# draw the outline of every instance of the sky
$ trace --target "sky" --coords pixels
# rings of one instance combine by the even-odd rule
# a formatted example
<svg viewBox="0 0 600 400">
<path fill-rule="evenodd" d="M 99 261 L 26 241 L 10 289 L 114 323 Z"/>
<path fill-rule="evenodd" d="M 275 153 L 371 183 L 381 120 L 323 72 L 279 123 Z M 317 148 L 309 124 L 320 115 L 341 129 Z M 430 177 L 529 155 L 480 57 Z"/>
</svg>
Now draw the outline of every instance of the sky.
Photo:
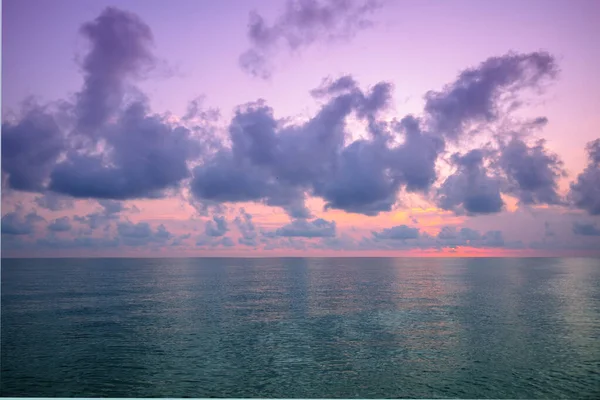
<svg viewBox="0 0 600 400">
<path fill-rule="evenodd" d="M 600 48 L 593 43 L 600 34 L 600 2 L 593 0 L 488 1 L 295 0 L 155 1 L 3 0 L 2 5 L 2 240 L 2 257 L 345 256 L 600 256 L 600 80 L 597 74 Z"/>
</svg>

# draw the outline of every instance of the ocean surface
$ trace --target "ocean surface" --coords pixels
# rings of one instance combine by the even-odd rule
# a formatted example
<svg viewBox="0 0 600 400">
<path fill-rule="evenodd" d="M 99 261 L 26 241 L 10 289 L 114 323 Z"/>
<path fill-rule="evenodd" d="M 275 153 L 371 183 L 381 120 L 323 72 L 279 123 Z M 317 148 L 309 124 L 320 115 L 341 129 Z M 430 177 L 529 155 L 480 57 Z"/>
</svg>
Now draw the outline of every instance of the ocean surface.
<svg viewBox="0 0 600 400">
<path fill-rule="evenodd" d="M 2 259 L 1 268 L 1 364 L 0 391 L 2 396 L 118 397 L 439 398 L 543 398 L 600 399 L 600 259 L 495 259 L 275 258 L 263 259 Z"/>
</svg>

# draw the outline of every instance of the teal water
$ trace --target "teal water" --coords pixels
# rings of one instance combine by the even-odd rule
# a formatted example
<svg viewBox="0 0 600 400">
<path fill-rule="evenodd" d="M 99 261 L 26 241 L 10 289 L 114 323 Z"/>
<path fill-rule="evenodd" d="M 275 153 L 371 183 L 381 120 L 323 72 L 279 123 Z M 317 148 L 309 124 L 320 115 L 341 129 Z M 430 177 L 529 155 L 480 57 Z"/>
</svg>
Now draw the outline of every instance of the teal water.
<svg viewBox="0 0 600 400">
<path fill-rule="evenodd" d="M 154 397 L 403 398 L 600 398 L 600 259 L 304 259 L 71 259 L 1 260 L 1 368 L 0 391 L 2 396 Z"/>
</svg>

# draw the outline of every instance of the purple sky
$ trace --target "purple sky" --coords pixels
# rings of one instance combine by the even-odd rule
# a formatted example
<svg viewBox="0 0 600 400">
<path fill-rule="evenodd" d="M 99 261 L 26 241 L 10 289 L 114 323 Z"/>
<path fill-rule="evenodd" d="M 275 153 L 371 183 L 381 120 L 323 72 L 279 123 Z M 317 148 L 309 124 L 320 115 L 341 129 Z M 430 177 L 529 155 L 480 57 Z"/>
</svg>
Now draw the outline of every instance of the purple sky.
<svg viewBox="0 0 600 400">
<path fill-rule="evenodd" d="M 362 0 L 280 1 L 154 1 L 3 0 L 2 17 L 2 256 L 41 255 L 117 255 L 386 254 L 589 254 L 600 247 L 600 144 L 600 81 L 597 77 L 600 3 L 596 1 L 382 1 L 377 8 Z M 204 112 L 185 120 L 190 102 L 199 97 Z M 264 104 L 239 107 L 263 98 Z M 319 86 L 324 96 L 313 95 Z"/>
</svg>

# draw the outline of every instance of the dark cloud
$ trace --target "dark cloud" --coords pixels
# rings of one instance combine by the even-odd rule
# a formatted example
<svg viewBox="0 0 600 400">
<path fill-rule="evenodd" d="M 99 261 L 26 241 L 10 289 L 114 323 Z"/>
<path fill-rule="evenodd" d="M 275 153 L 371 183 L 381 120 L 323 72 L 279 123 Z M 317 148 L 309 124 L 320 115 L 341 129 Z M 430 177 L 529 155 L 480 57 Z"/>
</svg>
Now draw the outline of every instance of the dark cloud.
<svg viewBox="0 0 600 400">
<path fill-rule="evenodd" d="M 86 225 L 92 230 L 94 230 L 100 227 L 104 226 L 108 223 L 113 220 L 118 220 L 118 216 L 102 213 L 91 213 L 84 216 L 79 216 L 77 215 L 73 217 L 73 220 L 81 224 Z"/>
<path fill-rule="evenodd" d="M 532 120 L 527 124 L 526 125 L 531 128 L 537 128 L 542 127 L 548 124 L 548 118 L 546 117 L 538 117 Z"/>
<path fill-rule="evenodd" d="M 60 115 L 68 122 L 57 123 L 56 115 L 46 108 L 30 106 L 17 123 L 3 123 L 2 148 L 2 170 L 9 187 L 19 190 L 42 191 L 46 188 L 54 192 L 77 198 L 111 199 L 154 198 L 164 196 L 166 191 L 178 188 L 181 181 L 191 175 L 187 163 L 199 156 L 201 146 L 196 132 L 169 122 L 164 117 L 150 113 L 147 98 L 132 85 L 135 79 L 154 66 L 155 58 L 151 53 L 152 36 L 149 28 L 136 15 L 113 8 L 108 8 L 95 20 L 82 26 L 81 32 L 90 41 L 90 49 L 83 61 L 84 86 L 73 105 Z"/>
<path fill-rule="evenodd" d="M 573 233 L 577 235 L 588 236 L 600 236 L 600 228 L 597 227 L 596 224 L 592 223 L 586 223 L 574 222 L 573 225 Z"/>
<path fill-rule="evenodd" d="M 166 229 L 166 227 L 162 224 L 158 226 L 156 231 L 154 235 L 157 240 L 162 241 L 172 238 L 172 234 Z"/>
<path fill-rule="evenodd" d="M 189 176 L 188 161 L 198 156 L 200 150 L 199 143 L 193 139 L 192 134 L 188 129 L 180 126 L 173 126 L 158 115 L 149 115 L 147 105 L 143 103 L 134 103 L 123 112 L 115 124 L 109 125 L 103 133 L 108 147 L 107 151 L 100 155 L 71 152 L 68 158 L 56 166 L 51 175 L 50 190 L 79 198 L 118 199 L 151 198 L 162 197 L 167 189 L 177 188 L 180 181 Z"/>
<path fill-rule="evenodd" d="M 244 208 L 240 208 L 240 215 L 235 218 L 234 223 L 237 226 L 241 236 L 238 240 L 238 243 L 244 245 L 254 247 L 258 245 L 257 239 L 258 235 L 256 228 L 252 220 L 252 215 L 246 212 Z"/>
<path fill-rule="evenodd" d="M 22 215 L 21 210 L 16 211 L 7 213 L 2 217 L 0 225 L 1 225 L 1 233 L 8 235 L 28 235 L 33 233 L 36 224 L 45 220 L 35 212 L 31 212 L 25 215 Z"/>
<path fill-rule="evenodd" d="M 304 237 L 308 238 L 323 237 L 334 237 L 336 234 L 336 225 L 335 221 L 329 221 L 320 218 L 310 221 L 302 219 L 294 220 L 290 223 L 277 229 L 274 233 L 275 236 L 288 237 Z"/>
<path fill-rule="evenodd" d="M 443 240 L 453 240 L 457 239 L 466 240 L 477 240 L 481 238 L 481 236 L 478 231 L 468 228 L 463 228 L 458 231 L 455 227 L 445 226 L 440 231 L 437 236 L 438 239 Z"/>
<path fill-rule="evenodd" d="M 65 147 L 65 138 L 52 112 L 46 108 L 31 104 L 26 106 L 18 122 L 3 122 L 1 139 L 2 151 L 2 170 L 7 186 L 16 190 L 35 192 L 43 191 L 51 169 L 59 158 Z"/>
<path fill-rule="evenodd" d="M 128 238 L 145 238 L 151 236 L 152 232 L 151 228 L 149 224 L 144 222 L 135 224 L 130 222 L 124 222 L 118 224 L 118 232 L 120 236 Z"/>
<path fill-rule="evenodd" d="M 239 109 L 230 127 L 231 149 L 224 148 L 205 164 L 196 168 L 191 188 L 197 198 L 221 201 L 258 201 L 283 208 L 294 218 L 305 218 L 309 216 L 304 204 L 306 194 L 319 197 L 326 201 L 326 207 L 368 215 L 391 210 L 396 202 L 399 191 L 427 193 L 437 179 L 436 163 L 445 148 L 443 137 L 422 130 L 423 125 L 418 118 L 407 116 L 393 126 L 393 134 L 402 139 L 399 144 L 391 145 L 390 134 L 346 142 L 345 118 L 353 112 L 360 118 L 370 120 L 389 103 L 391 85 L 377 84 L 368 92 L 361 91 L 352 77 L 344 76 L 336 80 L 326 79 L 312 94 L 319 97 L 327 97 L 328 101 L 314 118 L 302 125 L 284 126 L 273 118 L 273 111 L 262 102 L 251 104 Z M 452 156 L 451 163 L 458 169 L 438 188 L 438 204 L 444 209 L 467 214 L 487 214 L 502 211 L 504 204 L 500 192 L 516 195 L 524 204 L 561 204 L 557 182 L 564 172 L 559 158 L 547 150 L 542 140 L 530 145 L 520 138 L 514 137 L 497 150 L 476 149 L 465 154 Z M 502 91 L 503 85 L 511 89 L 538 85 L 541 78 L 555 73 L 553 60 L 540 53 L 525 55 L 510 55 L 489 60 L 473 73 L 501 86 L 492 90 Z M 545 118 L 538 118 L 539 125 L 545 123 Z M 463 73 L 461 80 L 471 75 Z M 380 124 L 379 131 L 387 129 Z"/>
<path fill-rule="evenodd" d="M 400 240 L 417 239 L 419 236 L 419 229 L 411 227 L 405 225 L 401 225 L 390 228 L 384 229 L 379 232 L 372 232 L 373 238 L 380 240 Z"/>
<path fill-rule="evenodd" d="M 187 233 L 189 234 L 185 234 L 175 237 L 171 243 L 171 246 L 175 247 L 180 246 L 185 244 L 184 242 L 191 237 L 191 234 Z"/>
<path fill-rule="evenodd" d="M 393 133 L 372 135 L 369 139 L 359 139 L 347 144 L 346 119 L 353 111 L 359 118 L 373 121 L 379 112 L 388 106 L 392 86 L 382 82 L 365 92 L 345 82 L 346 91 L 328 90 L 341 84 L 328 81 L 320 86 L 320 91 L 337 94 L 327 101 L 316 115 L 306 123 L 298 125 L 285 125 L 273 118 L 273 110 L 262 102 L 252 103 L 239 108 L 229 128 L 231 148 L 224 147 L 194 169 L 191 190 L 196 200 L 223 202 L 258 202 L 283 208 L 292 218 L 310 218 L 310 212 L 303 203 L 308 194 L 325 199 L 326 207 L 368 215 L 391 210 L 400 190 L 427 192 L 436 179 L 435 163 L 444 146 L 443 139 L 421 132 L 418 119 L 409 116 L 400 122 L 394 134 L 405 138 L 401 144 L 392 145 L 390 139 Z"/>
<path fill-rule="evenodd" d="M 261 102 L 249 104 L 238 109 L 229 129 L 231 148 L 224 148 L 194 169 L 191 190 L 195 197 L 199 199 L 225 202 L 261 201 L 266 204 L 289 208 L 288 212 L 295 214 L 304 207 L 297 203 L 304 198 L 304 193 L 316 178 L 323 175 L 328 163 L 332 161 L 337 151 L 343 144 L 344 137 L 343 126 L 344 118 L 352 111 L 355 96 L 347 95 L 333 100 L 324 107 L 317 116 L 302 126 L 283 127 L 273 117 L 273 110 Z"/>
<path fill-rule="evenodd" d="M 527 145 L 523 140 L 515 136 L 507 143 L 502 143 L 500 149 L 499 164 L 507 176 L 509 184 L 508 192 L 516 196 L 523 204 L 559 204 L 563 201 L 558 193 L 558 179 L 565 174 L 561 161 L 557 155 L 548 151 L 543 140 L 539 140 L 532 146 Z"/>
<path fill-rule="evenodd" d="M 429 250 L 454 249 L 458 247 L 524 249 L 523 242 L 506 240 L 502 232 L 497 230 L 491 230 L 484 233 L 477 230 L 465 227 L 461 228 L 446 226 L 435 236 L 422 232 L 418 228 L 402 225 L 371 232 L 370 236 L 354 238 L 342 232 L 334 235 L 324 235 L 316 234 L 306 221 L 302 221 L 289 224 L 281 229 L 288 229 L 289 233 L 282 235 L 275 231 L 263 233 L 262 241 L 265 250 L 282 249 L 294 249 L 298 250 L 319 249 L 354 251 L 381 250 L 410 250 L 414 249 Z M 211 244 L 205 241 L 202 245 Z"/>
<path fill-rule="evenodd" d="M 401 120 L 397 128 L 400 132 L 404 134 L 405 140 L 403 144 L 392 150 L 391 155 L 393 171 L 396 171 L 402 177 L 402 181 L 406 186 L 406 190 L 410 192 L 427 192 L 436 180 L 437 176 L 435 168 L 435 164 L 439 156 L 445 148 L 445 144 L 443 139 L 421 131 L 419 120 L 410 115 Z"/>
<path fill-rule="evenodd" d="M 352 91 L 356 90 L 358 88 L 358 84 L 353 77 L 349 75 L 345 75 L 333 80 L 331 78 L 327 78 L 323 80 L 318 88 L 311 90 L 310 94 L 314 97 L 319 98 L 333 96 Z"/>
<path fill-rule="evenodd" d="M 236 245 L 231 238 L 227 237 L 219 237 L 217 240 L 215 237 L 207 236 L 199 236 L 196 241 L 196 246 L 200 247 L 204 247 L 208 246 L 213 247 L 232 247 Z"/>
<path fill-rule="evenodd" d="M 96 212 L 81 216 L 76 215 L 73 219 L 78 222 L 87 226 L 92 230 L 94 230 L 120 218 L 120 214 L 121 212 L 129 209 L 125 207 L 121 201 L 99 199 L 98 203 L 102 208 L 102 212 Z"/>
<path fill-rule="evenodd" d="M 396 202 L 396 195 L 402 183 L 401 178 L 385 173 L 391 160 L 387 158 L 389 151 L 385 144 L 368 141 L 356 141 L 342 150 L 337 167 L 331 171 L 328 179 L 317 183 L 315 194 L 326 200 L 326 208 L 331 208 L 369 215 L 375 215 L 383 211 L 390 211 Z"/>
<path fill-rule="evenodd" d="M 74 207 L 74 202 L 71 198 L 63 196 L 51 192 L 47 192 L 42 195 L 35 197 L 34 201 L 39 207 L 53 211 L 59 211 L 71 209 Z"/>
<path fill-rule="evenodd" d="M 586 211 L 591 215 L 600 215 L 600 139 L 597 139 L 587 144 L 586 149 L 588 153 L 588 165 L 581 174 L 579 174 L 576 180 L 570 184 L 570 190 L 569 197 L 574 206 L 578 208 Z"/>
<path fill-rule="evenodd" d="M 372 237 L 364 237 L 359 241 L 355 243 L 354 249 L 367 250 L 372 250 L 381 249 L 385 250 L 436 249 L 453 249 L 459 247 L 490 248 L 522 248 L 523 244 L 518 241 L 506 241 L 501 231 L 489 231 L 482 233 L 476 230 L 464 227 L 459 229 L 455 227 L 444 226 L 436 236 L 432 236 L 415 228 L 404 225 L 400 225 L 377 232 L 372 232 Z M 345 248 L 349 250 L 352 248 Z"/>
<path fill-rule="evenodd" d="M 99 205 L 104 209 L 104 213 L 108 215 L 113 214 L 117 214 L 126 209 L 124 207 L 122 202 L 118 201 L 110 200 L 98 200 Z"/>
<path fill-rule="evenodd" d="M 505 247 L 506 243 L 501 231 L 489 231 L 482 235 L 482 239 L 475 244 L 479 247 Z M 516 246 L 512 243 L 511 247 L 521 247 L 517 244 Z"/>
<path fill-rule="evenodd" d="M 586 145 L 586 149 L 588 153 L 589 161 L 590 164 L 595 166 L 599 166 L 600 164 L 600 139 L 596 139 L 596 140 L 590 142 Z"/>
<path fill-rule="evenodd" d="M 219 243 L 221 246 L 228 247 L 233 247 L 235 244 L 231 238 L 227 237 L 223 237 L 220 241 Z"/>
<path fill-rule="evenodd" d="M 71 230 L 70 218 L 66 216 L 56 219 L 49 224 L 48 224 L 47 228 L 49 231 L 56 232 L 66 232 Z"/>
<path fill-rule="evenodd" d="M 372 26 L 372 22 L 367 17 L 378 8 L 378 3 L 372 0 L 287 0 L 283 13 L 277 17 L 276 21 L 270 26 L 261 15 L 256 12 L 251 12 L 248 27 L 248 36 L 252 47 L 240 56 L 239 61 L 241 68 L 253 76 L 266 79 L 270 77 L 272 70 L 270 60 L 280 48 L 296 52 L 315 43 L 351 38 L 359 31 Z"/>
<path fill-rule="evenodd" d="M 484 165 L 485 152 L 479 148 L 462 155 L 454 154 L 451 160 L 457 169 L 455 173 L 448 177 L 443 183 L 438 191 L 437 203 L 440 208 L 453 211 L 459 214 L 487 214 L 499 212 L 503 209 L 504 203 L 500 195 L 502 183 L 499 178 L 488 174 L 487 169 Z"/>
<path fill-rule="evenodd" d="M 210 220 L 206 222 L 205 229 L 205 233 L 209 236 L 216 237 L 220 237 L 224 235 L 228 232 L 228 225 L 226 220 L 224 216 L 214 216 L 212 221 Z"/>
<path fill-rule="evenodd" d="M 135 78 L 155 65 L 156 60 L 152 52 L 153 37 L 150 28 L 134 14 L 111 7 L 107 7 L 94 21 L 86 23 L 81 27 L 80 32 L 90 42 L 90 50 L 83 60 L 84 87 L 77 97 L 77 103 L 78 125 L 81 130 L 89 134 L 106 123 L 119 110 L 126 92 L 126 81 Z"/>
<path fill-rule="evenodd" d="M 148 223 L 142 222 L 135 224 L 128 221 L 126 222 L 117 223 L 117 231 L 120 242 L 128 246 L 143 246 L 151 244 L 165 244 L 167 240 L 172 239 L 172 234 L 161 224 L 154 231 Z"/>
<path fill-rule="evenodd" d="M 35 240 L 37 245 L 44 248 L 57 249 L 81 249 L 98 250 L 110 248 L 117 248 L 120 244 L 118 238 L 109 238 L 87 237 L 78 237 L 71 239 L 52 237 L 47 237 Z"/>
<path fill-rule="evenodd" d="M 403 186 L 409 192 L 427 192 L 437 178 L 435 164 L 444 147 L 443 140 L 420 131 L 419 121 L 413 117 L 404 117 L 395 130 L 404 138 L 404 143 L 391 147 L 385 137 L 375 137 L 370 140 L 357 140 L 344 147 L 339 153 L 332 169 L 315 183 L 313 194 L 322 197 L 326 202 L 326 207 L 368 215 L 376 215 L 380 212 L 390 211 L 396 202 L 398 193 Z"/>
<path fill-rule="evenodd" d="M 539 140 L 530 145 L 521 137 L 514 135 L 506 141 L 499 137 L 498 148 L 487 147 L 472 150 L 463 155 L 455 154 L 450 158 L 450 162 L 457 170 L 441 184 L 437 194 L 437 203 L 442 209 L 451 210 L 459 214 L 489 214 L 501 211 L 505 207 L 500 193 L 512 195 L 523 204 L 565 204 L 559 192 L 558 182 L 561 177 L 566 175 L 562 162 L 558 156 L 547 149 L 544 140 Z"/>
<path fill-rule="evenodd" d="M 513 242 L 507 243 L 501 231 L 490 231 L 483 233 L 473 229 L 464 227 L 459 230 L 455 227 L 444 226 L 435 238 L 436 247 L 453 248 L 460 246 L 464 246 L 480 248 L 487 248 L 508 247 L 513 248 L 522 246 L 517 242 Z"/>
<path fill-rule="evenodd" d="M 205 237 L 207 236 L 202 235 L 197 237 L 195 242 L 196 246 L 201 247 L 205 246 L 211 243 L 211 238 Z"/>
<path fill-rule="evenodd" d="M 215 108 L 209 108 L 207 109 L 202 106 L 205 100 L 205 96 L 199 96 L 189 102 L 186 113 L 182 118 L 184 121 L 193 122 L 205 123 L 206 122 L 214 122 L 218 121 L 221 115 L 220 110 Z"/>
<path fill-rule="evenodd" d="M 512 54 L 491 58 L 474 68 L 463 71 L 455 82 L 440 91 L 427 93 L 424 117 L 407 116 L 390 124 L 379 119 L 390 105 L 393 86 L 383 81 L 364 91 L 351 75 L 325 79 L 311 94 L 323 104 L 315 116 L 303 124 L 275 119 L 273 110 L 261 100 L 238 107 L 224 137 L 202 124 L 216 119 L 216 113 L 200 111 L 198 101 L 192 102 L 184 120 L 196 126 L 186 127 L 150 111 L 148 99 L 133 85 L 156 65 L 150 28 L 135 15 L 108 7 L 98 18 L 80 28 L 91 47 L 81 63 L 84 83 L 73 105 L 66 105 L 60 113 L 41 107 L 29 107 L 19 121 L 3 123 L 2 148 L 3 180 L 11 189 L 42 192 L 36 201 L 42 207 L 59 211 L 67 202 L 58 195 L 98 200 L 104 211 L 72 218 L 94 229 L 117 219 L 123 207 L 121 200 L 164 197 L 179 190 L 189 179 L 191 202 L 202 213 L 226 203 L 255 202 L 283 209 L 296 224 L 314 217 L 305 202 L 310 196 L 323 199 L 327 208 L 373 216 L 393 209 L 402 190 L 428 195 L 438 178 L 436 164 L 444 154 L 447 138 L 457 139 L 468 124 L 498 120 L 503 104 L 523 89 L 540 87 L 544 79 L 556 75 L 555 61 L 548 53 Z M 502 210 L 501 192 L 513 194 L 526 204 L 559 204 L 556 182 L 563 169 L 557 157 L 547 151 L 541 142 L 531 146 L 516 138 L 500 147 L 496 171 L 481 149 L 451 159 L 457 171 L 440 186 L 436 198 L 441 208 L 467 214 L 486 214 Z M 323 37 L 346 36 L 356 31 L 374 4 L 342 0 L 318 1 L 306 0 L 288 3 L 286 10 L 271 27 L 256 13 L 252 19 L 249 33 L 255 50 L 266 56 L 281 42 L 296 50 Z M 573 201 L 578 207 L 600 213 L 600 206 L 594 206 L 594 171 L 579 175 L 583 182 L 572 184 Z M 243 244 L 254 245 L 257 241 L 251 220 L 239 216 Z M 347 120 L 352 115 L 368 127 L 360 140 L 348 132 Z M 222 237 L 226 233 L 215 220 L 207 225 L 207 234 Z M 600 145 L 590 145 L 590 157 L 597 172 Z M 541 127 L 547 122 L 542 116 L 529 124 Z"/>
<path fill-rule="evenodd" d="M 504 99 L 514 100 L 514 96 L 523 89 L 539 87 L 547 78 L 553 78 L 557 73 L 558 69 L 554 59 L 551 55 L 545 52 L 535 52 L 526 54 L 511 53 L 498 57 L 491 57 L 475 68 L 470 68 L 461 72 L 456 81 L 448 85 L 440 92 L 431 91 L 426 94 L 425 111 L 429 121 L 430 129 L 450 139 L 458 139 L 471 123 L 488 123 L 497 120 L 501 114 L 501 106 Z"/>
</svg>

